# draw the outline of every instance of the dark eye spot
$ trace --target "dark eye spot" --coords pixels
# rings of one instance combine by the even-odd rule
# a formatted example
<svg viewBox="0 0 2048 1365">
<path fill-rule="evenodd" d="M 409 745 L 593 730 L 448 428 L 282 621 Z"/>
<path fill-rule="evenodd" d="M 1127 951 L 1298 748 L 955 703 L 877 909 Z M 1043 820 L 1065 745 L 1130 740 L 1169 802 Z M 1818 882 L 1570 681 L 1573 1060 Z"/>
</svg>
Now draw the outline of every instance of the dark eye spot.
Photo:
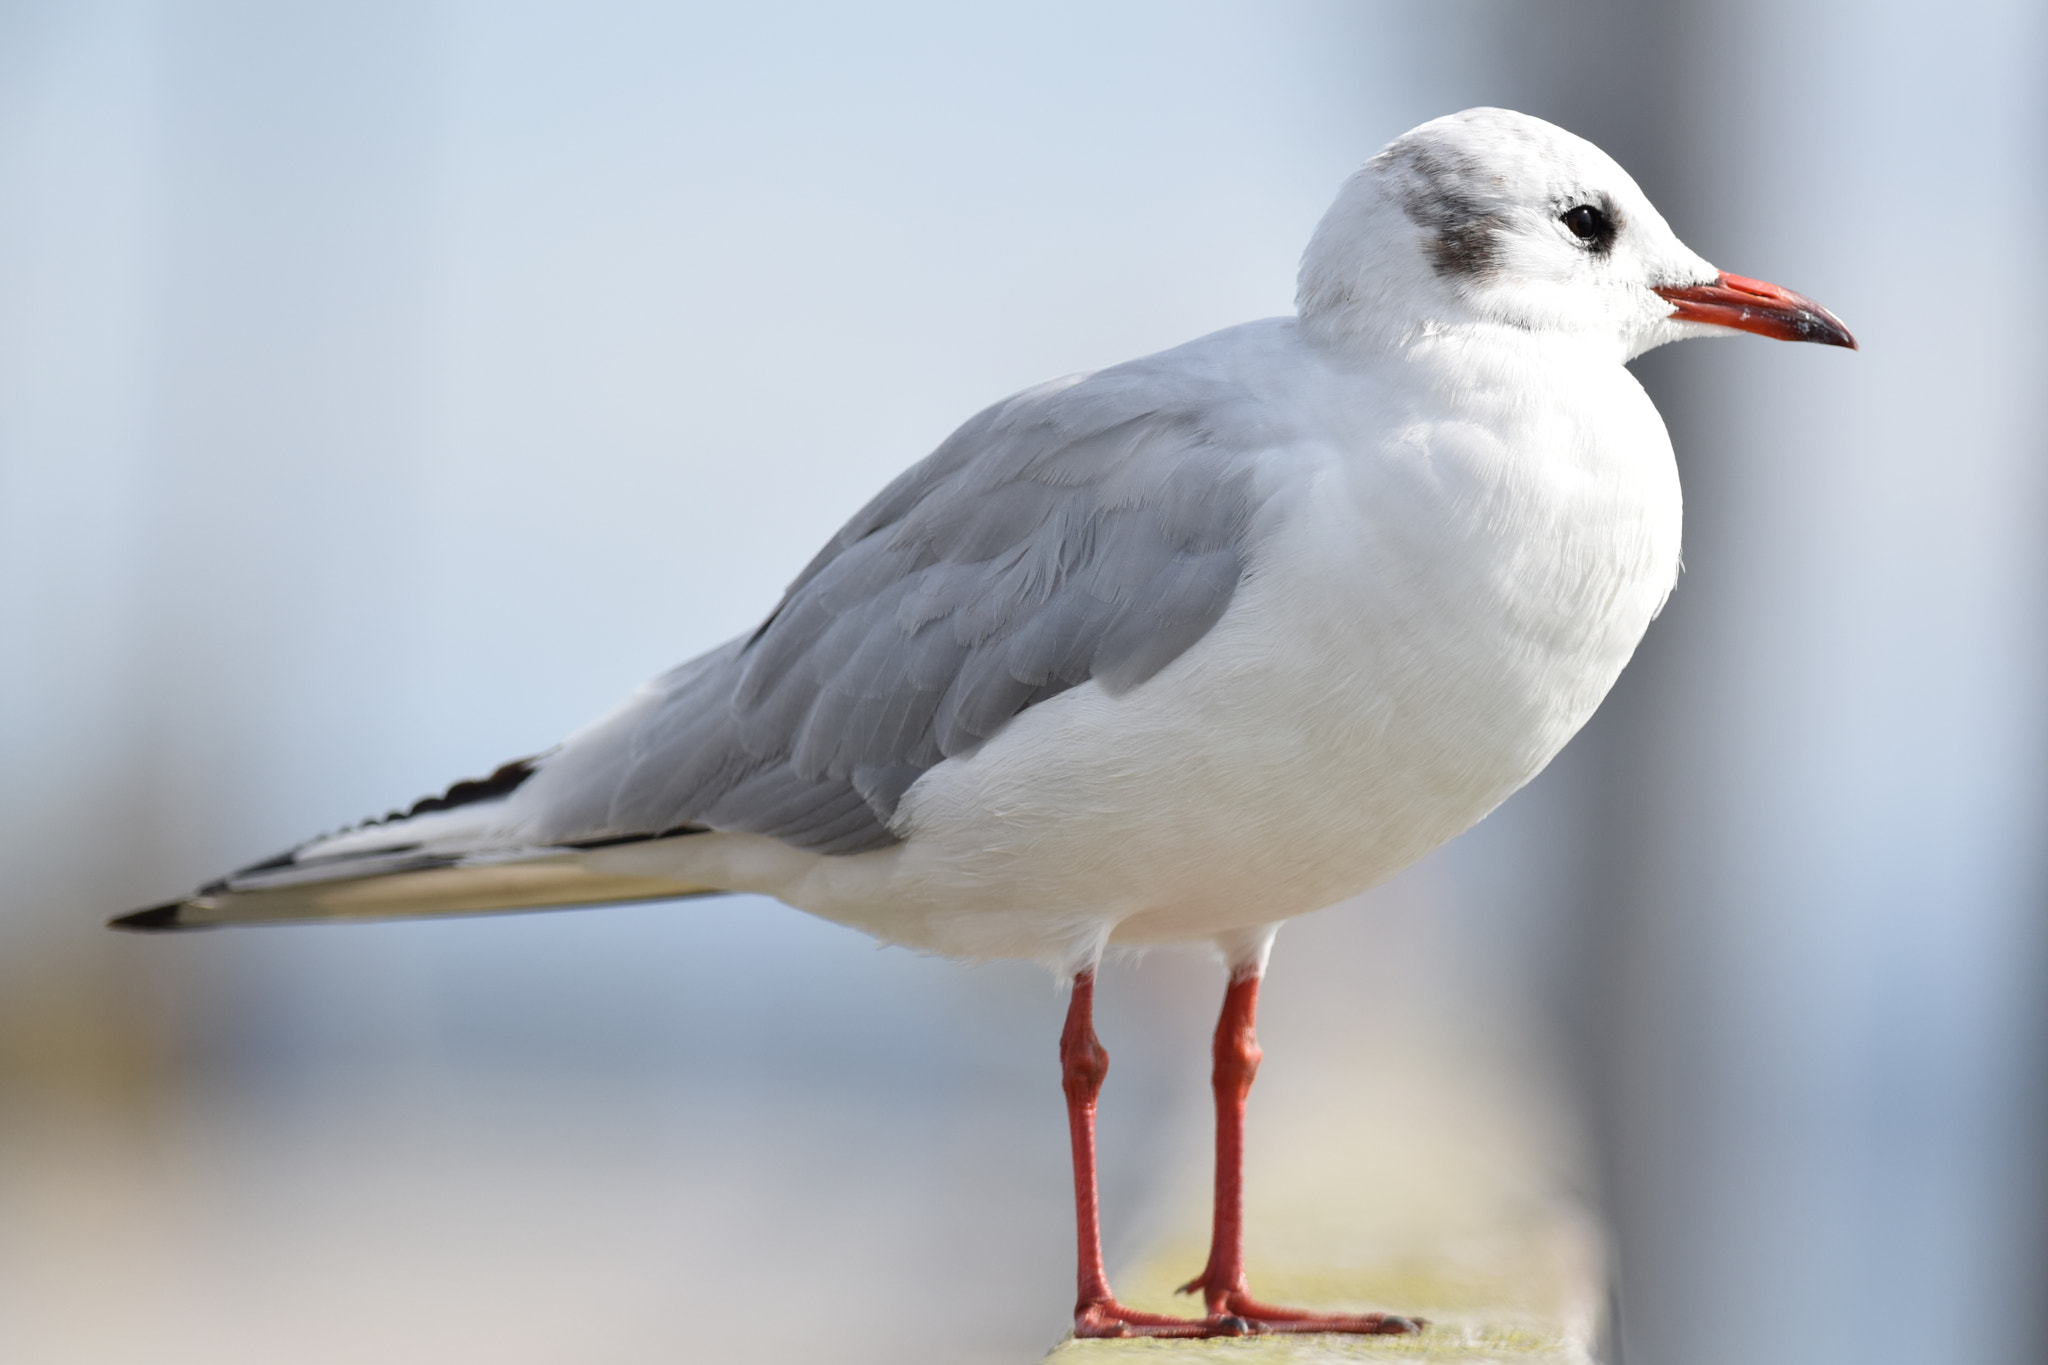
<svg viewBox="0 0 2048 1365">
<path fill-rule="evenodd" d="M 1603 252 L 1612 244 L 1616 230 L 1612 216 L 1601 208 L 1590 204 L 1580 204 L 1569 209 L 1561 215 L 1561 222 L 1579 239 L 1587 243 L 1597 252 Z"/>
</svg>

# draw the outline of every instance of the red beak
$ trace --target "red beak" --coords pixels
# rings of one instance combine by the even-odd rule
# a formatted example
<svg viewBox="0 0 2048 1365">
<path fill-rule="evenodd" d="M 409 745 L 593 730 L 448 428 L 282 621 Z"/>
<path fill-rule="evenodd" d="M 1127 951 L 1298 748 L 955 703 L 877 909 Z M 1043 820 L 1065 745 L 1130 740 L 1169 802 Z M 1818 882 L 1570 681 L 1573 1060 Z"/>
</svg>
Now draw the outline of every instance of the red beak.
<svg viewBox="0 0 2048 1365">
<path fill-rule="evenodd" d="M 1714 284 L 1682 287 L 1659 287 L 1654 291 L 1676 305 L 1672 317 L 1740 330 L 1775 339 L 1812 342 L 1858 350 L 1857 343 L 1844 324 L 1835 315 L 1811 299 L 1768 283 L 1722 272 Z"/>
</svg>

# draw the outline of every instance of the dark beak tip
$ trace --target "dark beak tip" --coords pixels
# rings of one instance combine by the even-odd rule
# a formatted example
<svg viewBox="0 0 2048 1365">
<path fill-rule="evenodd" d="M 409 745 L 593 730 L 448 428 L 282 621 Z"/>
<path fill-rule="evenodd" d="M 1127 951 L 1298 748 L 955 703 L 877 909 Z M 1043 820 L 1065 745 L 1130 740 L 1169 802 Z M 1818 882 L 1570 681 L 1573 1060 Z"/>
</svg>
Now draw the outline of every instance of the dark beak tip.
<svg viewBox="0 0 2048 1365">
<path fill-rule="evenodd" d="M 1808 305 L 1796 322 L 1797 340 L 1839 347 L 1855 351 L 1860 350 L 1860 345 L 1842 320 L 1826 309 L 1807 300 Z"/>
<path fill-rule="evenodd" d="M 1860 351 L 1860 345 L 1846 327 L 1836 319 L 1830 317 L 1818 320 L 1809 327 L 1803 328 L 1800 340 L 1844 348 L 1854 351 Z"/>
<path fill-rule="evenodd" d="M 1674 305 L 1673 316 L 1779 340 L 1816 343 L 1860 351 L 1860 345 L 1841 320 L 1815 301 L 1776 285 L 1724 273 L 1712 284 L 1657 287 L 1656 292 Z"/>
</svg>

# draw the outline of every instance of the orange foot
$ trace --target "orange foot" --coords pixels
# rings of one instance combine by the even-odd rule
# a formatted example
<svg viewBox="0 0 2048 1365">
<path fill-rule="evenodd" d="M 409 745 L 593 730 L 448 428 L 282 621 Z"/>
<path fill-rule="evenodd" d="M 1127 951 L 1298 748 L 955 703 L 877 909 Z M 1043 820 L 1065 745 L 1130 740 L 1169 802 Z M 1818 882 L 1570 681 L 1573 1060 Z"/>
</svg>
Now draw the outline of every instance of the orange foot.
<svg viewBox="0 0 2048 1365">
<path fill-rule="evenodd" d="M 1073 1334 L 1076 1338 L 1157 1337 L 1194 1338 L 1228 1334 L 1243 1335 L 1212 1330 L 1210 1324 L 1201 1319 L 1187 1319 L 1130 1309 L 1112 1299 L 1102 1299 L 1084 1303 L 1077 1307 L 1074 1319 Z"/>
<path fill-rule="evenodd" d="M 1204 1293 L 1211 1312 L 1205 1323 L 1237 1322 L 1246 1325 L 1232 1336 L 1254 1333 L 1334 1333 L 1364 1335 L 1413 1335 L 1428 1325 L 1428 1319 L 1385 1313 L 1346 1314 L 1321 1312 L 1268 1304 L 1252 1299 L 1244 1289 L 1233 1289 L 1220 1294 Z M 1188 1294 L 1206 1291 L 1205 1279 L 1200 1277 L 1177 1289 L 1178 1293 Z M 1205 1335 L 1224 1335 L 1220 1331 Z"/>
</svg>

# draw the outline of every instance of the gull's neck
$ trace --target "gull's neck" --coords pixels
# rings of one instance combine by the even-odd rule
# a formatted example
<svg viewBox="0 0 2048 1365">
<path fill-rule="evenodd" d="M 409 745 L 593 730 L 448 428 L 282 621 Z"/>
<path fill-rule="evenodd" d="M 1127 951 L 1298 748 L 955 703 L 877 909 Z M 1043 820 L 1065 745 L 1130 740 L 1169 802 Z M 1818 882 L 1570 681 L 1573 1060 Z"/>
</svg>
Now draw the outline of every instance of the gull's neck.
<svg viewBox="0 0 2048 1365">
<path fill-rule="evenodd" d="M 1305 311 L 1297 317 L 1301 335 L 1328 357 L 1346 368 L 1369 368 L 1384 365 L 1420 364 L 1427 367 L 1471 365 L 1545 371 L 1619 365 L 1629 357 L 1616 339 L 1556 329 L 1537 329 L 1475 316 L 1405 316 L 1393 309 L 1346 308 L 1332 311 Z"/>
</svg>

